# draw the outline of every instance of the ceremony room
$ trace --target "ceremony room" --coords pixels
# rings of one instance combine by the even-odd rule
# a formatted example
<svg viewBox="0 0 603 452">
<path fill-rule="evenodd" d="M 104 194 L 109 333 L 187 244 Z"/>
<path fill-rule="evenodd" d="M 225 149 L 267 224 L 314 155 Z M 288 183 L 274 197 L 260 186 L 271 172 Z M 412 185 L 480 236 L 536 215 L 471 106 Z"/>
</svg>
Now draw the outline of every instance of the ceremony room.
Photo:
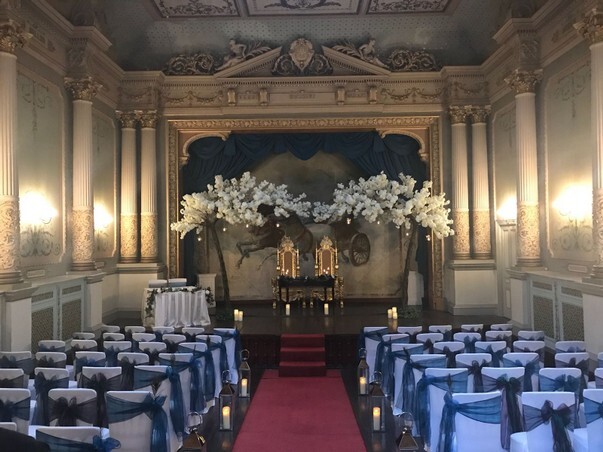
<svg viewBox="0 0 603 452">
<path fill-rule="evenodd" d="M 180 451 L 291 452 L 302 451 L 561 452 L 603 452 L 603 0 L 20 0 L 0 0 L 0 451 Z"/>
</svg>

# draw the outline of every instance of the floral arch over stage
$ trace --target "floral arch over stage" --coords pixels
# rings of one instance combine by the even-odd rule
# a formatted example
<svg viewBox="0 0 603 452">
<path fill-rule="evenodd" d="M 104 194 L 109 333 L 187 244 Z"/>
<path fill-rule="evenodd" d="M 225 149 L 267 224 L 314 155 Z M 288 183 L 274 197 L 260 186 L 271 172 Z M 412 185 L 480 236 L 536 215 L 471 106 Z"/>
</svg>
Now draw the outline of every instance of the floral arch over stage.
<svg viewBox="0 0 603 452">
<path fill-rule="evenodd" d="M 419 155 L 427 165 L 428 177 L 433 183 L 432 189 L 434 194 L 441 193 L 440 142 L 439 116 L 406 116 L 400 117 L 362 118 L 284 119 L 224 119 L 202 120 L 168 120 L 169 130 L 169 153 L 167 186 L 169 214 L 167 227 L 179 219 L 180 200 L 183 193 L 182 167 L 188 162 L 188 150 L 192 142 L 204 137 L 219 137 L 225 140 L 232 133 L 246 133 L 269 132 L 273 133 L 296 132 L 332 132 L 377 131 L 382 137 L 392 134 L 406 135 L 415 138 L 420 144 Z M 437 309 L 444 309 L 443 298 L 443 243 L 439 240 L 430 240 L 429 245 L 429 280 L 427 297 L 430 302 L 430 307 Z M 172 231 L 168 235 L 168 261 L 170 276 L 182 273 L 182 257 L 180 240 L 177 233 Z"/>
</svg>

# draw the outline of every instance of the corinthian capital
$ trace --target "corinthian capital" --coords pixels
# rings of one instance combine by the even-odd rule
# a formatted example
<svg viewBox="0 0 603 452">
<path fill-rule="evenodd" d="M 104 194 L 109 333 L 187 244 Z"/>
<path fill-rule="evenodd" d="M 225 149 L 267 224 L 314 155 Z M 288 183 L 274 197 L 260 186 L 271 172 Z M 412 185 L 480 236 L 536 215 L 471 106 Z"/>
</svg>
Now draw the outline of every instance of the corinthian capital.
<svg viewBox="0 0 603 452">
<path fill-rule="evenodd" d="M 467 111 L 465 107 L 457 106 L 452 106 L 450 107 L 449 108 L 449 114 L 451 121 L 452 124 L 464 124 L 466 121 L 467 115 Z"/>
<path fill-rule="evenodd" d="M 156 128 L 159 116 L 156 110 L 150 110 L 144 111 L 140 114 L 140 122 L 142 128 Z"/>
<path fill-rule="evenodd" d="M 69 77 L 65 77 L 65 84 L 67 90 L 68 90 L 74 100 L 83 100 L 92 101 L 97 94 L 102 85 L 97 82 L 91 77 L 86 77 L 77 79 Z"/>
<path fill-rule="evenodd" d="M 599 42 L 603 42 L 603 10 L 595 8 L 586 14 L 583 20 L 575 24 L 574 27 L 583 38 L 587 40 L 591 45 Z"/>
<path fill-rule="evenodd" d="M 3 52 L 14 54 L 17 48 L 22 48 L 32 36 L 31 34 L 23 31 L 21 26 L 12 20 L 7 20 L 0 23 L 0 51 Z"/>
<path fill-rule="evenodd" d="M 466 109 L 467 115 L 470 119 L 473 124 L 482 123 L 486 123 L 491 110 L 491 106 L 467 106 Z"/>
<path fill-rule="evenodd" d="M 516 94 L 529 93 L 534 93 L 537 85 L 542 79 L 542 70 L 527 71 L 529 70 L 517 69 L 504 79 L 504 80 Z"/>
<path fill-rule="evenodd" d="M 136 128 L 136 123 L 140 117 L 140 111 L 116 111 L 116 116 L 119 121 L 122 128 L 128 128 L 132 129 Z"/>
</svg>

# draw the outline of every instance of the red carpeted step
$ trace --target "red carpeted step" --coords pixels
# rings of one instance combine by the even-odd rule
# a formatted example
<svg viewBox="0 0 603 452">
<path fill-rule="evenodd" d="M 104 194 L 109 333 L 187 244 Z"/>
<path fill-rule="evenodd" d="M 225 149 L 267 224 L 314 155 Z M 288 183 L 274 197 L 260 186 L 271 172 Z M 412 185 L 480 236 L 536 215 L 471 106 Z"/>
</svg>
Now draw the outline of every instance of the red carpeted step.
<svg viewBox="0 0 603 452">
<path fill-rule="evenodd" d="M 324 335 L 316 334 L 283 334 L 281 337 L 281 348 L 300 347 L 324 347 Z"/>
<path fill-rule="evenodd" d="M 326 375 L 326 365 L 324 361 L 320 362 L 319 361 L 313 362 L 287 361 L 281 361 L 279 368 L 279 377 L 317 377 Z"/>
<path fill-rule="evenodd" d="M 282 347 L 280 353 L 280 357 L 281 361 L 314 361 L 325 362 L 325 347 Z"/>
</svg>

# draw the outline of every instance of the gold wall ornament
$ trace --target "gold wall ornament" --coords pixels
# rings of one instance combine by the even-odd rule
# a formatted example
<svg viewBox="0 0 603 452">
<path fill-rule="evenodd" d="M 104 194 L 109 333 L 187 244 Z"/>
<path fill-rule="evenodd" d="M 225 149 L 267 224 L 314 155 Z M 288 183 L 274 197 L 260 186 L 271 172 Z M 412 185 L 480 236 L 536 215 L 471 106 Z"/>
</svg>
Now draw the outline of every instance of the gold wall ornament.
<svg viewBox="0 0 603 452">
<path fill-rule="evenodd" d="M 469 220 L 469 212 L 466 210 L 452 210 L 452 216 L 455 233 L 453 237 L 453 247 L 454 259 L 468 259 L 470 256 L 470 244 L 469 239 L 470 235 Z"/>
<path fill-rule="evenodd" d="M 402 102 L 409 101 L 415 103 L 418 98 L 426 100 L 435 101 L 441 100 L 442 92 L 443 94 L 444 89 L 440 89 L 432 92 L 428 92 L 423 89 L 416 87 L 404 89 L 401 93 L 396 93 L 389 89 L 382 88 L 381 93 L 384 97 L 387 97 L 397 102 Z"/>
<path fill-rule="evenodd" d="M 465 107 L 461 106 L 449 106 L 449 113 L 451 124 L 465 124 L 467 117 L 467 111 Z"/>
<path fill-rule="evenodd" d="M 472 240 L 474 257 L 478 259 L 489 259 L 492 257 L 491 246 L 490 215 L 490 210 L 475 210 L 472 212 L 473 228 Z"/>
<path fill-rule="evenodd" d="M 93 211 L 92 207 L 75 208 L 72 212 L 72 227 L 73 245 L 72 256 L 73 260 L 72 265 L 73 269 L 78 271 L 93 270 L 96 268 L 93 260 L 94 246 L 94 226 Z"/>
<path fill-rule="evenodd" d="M 215 95 L 206 97 L 200 96 L 191 90 L 188 90 L 185 95 L 180 97 L 172 96 L 168 96 L 162 93 L 160 98 L 162 106 L 166 107 L 175 106 L 186 106 L 190 107 L 197 106 L 205 106 L 222 103 L 224 99 L 223 91 L 218 91 Z"/>
<path fill-rule="evenodd" d="M 138 240 L 138 218 L 137 214 L 120 214 L 120 262 L 137 262 Z"/>
<path fill-rule="evenodd" d="M 488 105 L 484 106 L 467 106 L 466 108 L 468 117 L 473 124 L 486 123 L 491 110 L 491 106 Z"/>
<path fill-rule="evenodd" d="M 30 33 L 24 32 L 22 26 L 13 20 L 9 19 L 0 23 L 0 51 L 13 54 L 17 51 L 15 49 L 24 47 L 33 35 Z"/>
<path fill-rule="evenodd" d="M 540 245 L 539 218 L 539 205 L 520 203 L 517 210 L 517 233 L 518 239 L 517 262 L 518 266 L 536 266 L 540 265 Z"/>
<path fill-rule="evenodd" d="M 19 211 L 19 202 L 17 196 L 0 196 L 0 283 L 3 283 L 3 274 L 6 279 L 16 278 L 20 281 L 20 270 L 19 272 L 20 260 Z"/>
<path fill-rule="evenodd" d="M 578 33 L 591 44 L 595 44 L 603 41 L 603 10 L 595 8 L 587 13 L 584 17 L 582 21 L 576 23 L 574 26 Z"/>
<path fill-rule="evenodd" d="M 516 69 L 508 76 L 504 80 L 515 93 L 515 94 L 534 93 L 536 89 L 536 85 L 543 79 L 543 73 L 541 69 L 531 71 L 519 69 Z"/>
<path fill-rule="evenodd" d="M 64 81 L 66 89 L 71 95 L 73 100 L 80 100 L 93 101 L 102 85 L 95 81 L 93 77 L 89 76 L 88 77 L 80 78 L 65 77 Z"/>
<path fill-rule="evenodd" d="M 141 214 L 141 262 L 157 262 L 158 258 L 157 215 L 156 213 L 149 213 L 147 214 Z"/>
<path fill-rule="evenodd" d="M 157 127 L 157 123 L 159 119 L 159 115 L 157 110 L 149 110 L 140 112 L 139 119 L 142 128 L 149 128 L 154 129 Z"/>
<path fill-rule="evenodd" d="M 138 120 L 140 116 L 140 112 L 136 111 L 121 111 L 117 110 L 116 113 L 116 117 L 120 124 L 121 128 L 135 129 Z"/>
</svg>

